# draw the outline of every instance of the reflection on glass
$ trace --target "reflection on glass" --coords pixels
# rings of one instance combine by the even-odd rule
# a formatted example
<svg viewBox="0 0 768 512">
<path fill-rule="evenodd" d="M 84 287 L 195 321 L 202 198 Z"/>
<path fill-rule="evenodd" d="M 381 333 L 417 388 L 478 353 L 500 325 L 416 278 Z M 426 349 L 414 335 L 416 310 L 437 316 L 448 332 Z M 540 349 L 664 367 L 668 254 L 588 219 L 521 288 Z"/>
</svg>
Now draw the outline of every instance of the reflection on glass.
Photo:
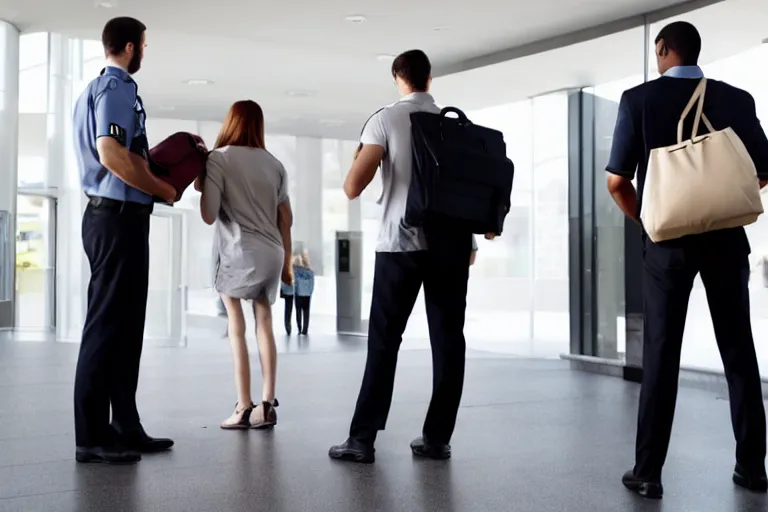
<svg viewBox="0 0 768 512">
<path fill-rule="evenodd" d="M 53 232 L 51 199 L 34 196 L 19 195 L 17 201 L 16 262 L 16 326 L 23 329 L 35 329 L 44 330 L 52 327 L 52 305 L 54 289 L 54 265 L 55 257 L 53 249 L 56 245 L 51 238 Z"/>
<path fill-rule="evenodd" d="M 9 212 L 5 211 L 0 211 L 0 301 L 8 301 L 12 299 L 12 284 L 11 273 L 12 271 L 10 263 L 12 260 L 11 229 L 11 216 Z"/>
</svg>

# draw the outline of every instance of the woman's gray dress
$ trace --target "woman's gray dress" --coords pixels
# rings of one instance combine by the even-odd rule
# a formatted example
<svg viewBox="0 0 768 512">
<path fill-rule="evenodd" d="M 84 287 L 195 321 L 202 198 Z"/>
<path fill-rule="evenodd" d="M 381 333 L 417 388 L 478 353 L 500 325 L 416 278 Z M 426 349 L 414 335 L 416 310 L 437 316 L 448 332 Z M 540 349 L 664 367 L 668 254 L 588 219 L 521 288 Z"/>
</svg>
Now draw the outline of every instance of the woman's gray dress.
<svg viewBox="0 0 768 512">
<path fill-rule="evenodd" d="M 213 255 L 214 261 L 214 288 L 221 294 L 234 298 L 254 300 L 265 298 L 272 304 L 277 298 L 284 258 L 282 240 L 278 226 L 278 206 L 289 200 L 287 178 L 283 165 L 266 150 L 239 146 L 227 146 L 213 151 L 208 158 L 206 179 L 204 185 L 205 207 L 208 215 L 216 214 Z"/>
</svg>

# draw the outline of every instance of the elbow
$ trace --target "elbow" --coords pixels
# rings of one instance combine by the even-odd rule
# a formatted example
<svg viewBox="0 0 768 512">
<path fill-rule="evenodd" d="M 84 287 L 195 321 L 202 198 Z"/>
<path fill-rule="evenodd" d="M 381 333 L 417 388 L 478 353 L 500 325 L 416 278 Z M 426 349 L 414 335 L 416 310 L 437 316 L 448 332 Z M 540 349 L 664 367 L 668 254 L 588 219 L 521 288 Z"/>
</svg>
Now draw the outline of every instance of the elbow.
<svg viewBox="0 0 768 512">
<path fill-rule="evenodd" d="M 202 217 L 203 221 L 209 226 L 214 224 L 216 219 L 216 217 L 214 216 L 210 216 L 204 213 L 203 212 Z"/>
<path fill-rule="evenodd" d="M 625 188 L 627 183 L 632 183 L 625 178 L 620 176 L 614 175 L 609 175 L 607 182 L 607 188 L 609 192 L 612 196 L 622 192 Z"/>
<path fill-rule="evenodd" d="M 345 194 L 349 200 L 354 200 L 358 198 L 362 192 L 359 188 L 349 181 L 346 181 L 343 188 Z"/>
<path fill-rule="evenodd" d="M 122 169 L 119 163 L 119 159 L 111 150 L 99 155 L 99 159 L 101 163 L 106 169 L 115 174 L 120 173 Z"/>
</svg>

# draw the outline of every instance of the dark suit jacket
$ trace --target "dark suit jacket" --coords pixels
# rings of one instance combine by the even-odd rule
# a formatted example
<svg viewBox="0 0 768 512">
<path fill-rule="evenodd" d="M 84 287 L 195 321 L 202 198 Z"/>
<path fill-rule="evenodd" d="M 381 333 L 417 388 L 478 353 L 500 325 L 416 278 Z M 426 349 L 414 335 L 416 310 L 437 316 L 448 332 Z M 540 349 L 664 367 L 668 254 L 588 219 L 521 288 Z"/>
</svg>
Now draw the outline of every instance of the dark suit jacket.
<svg viewBox="0 0 768 512">
<path fill-rule="evenodd" d="M 638 201 L 638 213 L 639 217 L 649 156 L 652 149 L 677 144 L 677 127 L 679 119 L 699 82 L 699 79 L 662 77 L 629 90 L 623 94 L 620 104 L 607 171 L 631 179 L 637 176 Z M 744 143 L 755 164 L 759 179 L 768 179 L 768 141 L 757 117 L 754 99 L 749 93 L 716 80 L 708 80 L 705 99 L 704 112 L 717 131 L 730 126 Z M 668 245 L 684 244 L 689 238 L 711 238 L 719 243 L 733 243 L 750 251 L 743 227 L 710 234 L 698 235 L 664 243 Z M 686 120 L 683 140 L 691 138 L 695 109 Z M 700 134 L 706 133 L 706 127 L 701 123 Z"/>
</svg>

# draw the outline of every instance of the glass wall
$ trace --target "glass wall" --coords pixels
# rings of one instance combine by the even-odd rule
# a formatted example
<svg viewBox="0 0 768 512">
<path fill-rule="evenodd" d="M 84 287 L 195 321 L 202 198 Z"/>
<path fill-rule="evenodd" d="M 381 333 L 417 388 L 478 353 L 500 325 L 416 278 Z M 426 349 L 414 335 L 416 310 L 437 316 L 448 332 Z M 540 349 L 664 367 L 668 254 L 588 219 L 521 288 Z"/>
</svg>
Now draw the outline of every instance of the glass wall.
<svg viewBox="0 0 768 512">
<path fill-rule="evenodd" d="M 55 326 L 55 268 L 56 226 L 55 217 L 56 205 L 55 200 L 44 196 L 19 195 L 17 200 L 16 247 L 16 327 L 23 329 L 50 330 Z"/>
<path fill-rule="evenodd" d="M 649 71 L 652 77 L 658 76 L 655 67 L 653 40 L 662 27 L 671 21 L 684 20 L 694 23 L 701 33 L 703 42 L 701 62 L 705 74 L 708 78 L 722 80 L 751 93 L 755 100 L 759 119 L 763 120 L 763 128 L 768 130 L 768 45 L 762 42 L 768 35 L 765 31 L 768 21 L 768 12 L 762 0 L 730 0 L 709 6 L 680 17 L 661 20 L 650 25 L 651 39 L 648 50 L 651 57 Z M 764 215 L 756 224 L 746 227 L 752 248 L 750 292 L 753 332 L 762 374 L 768 378 L 768 283 L 768 219 Z M 683 365 L 721 371 L 723 367 L 716 344 L 705 292 L 701 280 L 697 277 L 691 296 L 685 331 L 682 358 Z M 768 211 L 768 203 L 764 194 L 764 202 Z"/>
</svg>

